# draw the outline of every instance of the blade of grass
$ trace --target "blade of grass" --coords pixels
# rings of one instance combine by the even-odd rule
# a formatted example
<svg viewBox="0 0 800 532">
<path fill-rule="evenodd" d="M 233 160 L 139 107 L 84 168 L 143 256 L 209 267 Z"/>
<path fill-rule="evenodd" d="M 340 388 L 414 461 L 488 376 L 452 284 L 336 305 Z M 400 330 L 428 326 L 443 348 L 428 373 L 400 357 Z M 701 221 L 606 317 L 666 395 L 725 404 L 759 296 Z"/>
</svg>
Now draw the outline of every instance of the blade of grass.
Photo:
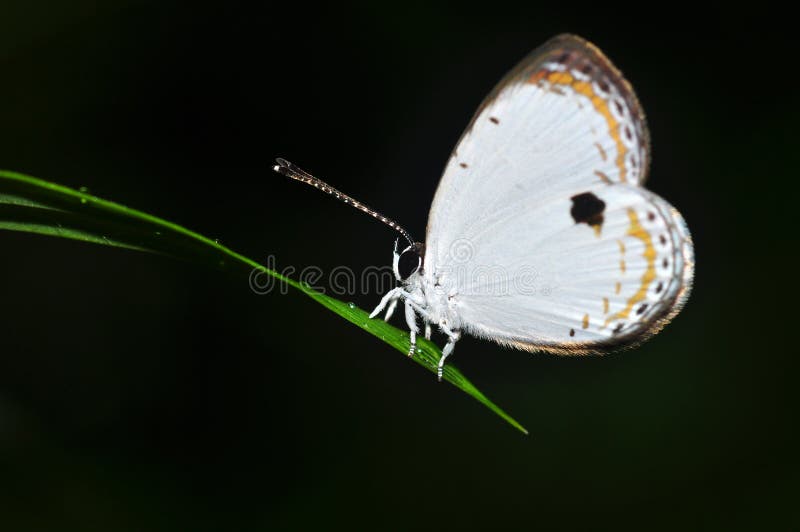
<svg viewBox="0 0 800 532">
<path fill-rule="evenodd" d="M 367 312 L 352 305 L 330 297 L 282 275 L 204 236 L 152 215 L 57 184 L 14 172 L 0 170 L 0 229 L 32 233 L 167 255 L 231 272 L 238 275 L 249 276 L 256 272 L 271 276 L 293 287 L 340 316 L 383 341 L 405 355 L 409 348 L 409 334 L 379 319 L 369 319 Z M 486 397 L 453 364 L 448 364 L 442 378 L 471 396 L 514 427 L 527 435 L 527 430 Z M 418 343 L 417 355 L 410 359 L 434 374 L 442 352 L 432 343 L 422 339 Z"/>
</svg>

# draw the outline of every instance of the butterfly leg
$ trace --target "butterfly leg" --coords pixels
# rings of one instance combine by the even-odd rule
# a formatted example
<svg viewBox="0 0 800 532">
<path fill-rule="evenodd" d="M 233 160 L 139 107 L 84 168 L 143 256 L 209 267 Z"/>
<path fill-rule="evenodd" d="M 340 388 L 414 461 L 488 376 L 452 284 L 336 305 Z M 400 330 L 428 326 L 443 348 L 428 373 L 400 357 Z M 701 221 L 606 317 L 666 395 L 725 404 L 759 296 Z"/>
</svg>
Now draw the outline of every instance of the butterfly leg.
<svg viewBox="0 0 800 532">
<path fill-rule="evenodd" d="M 374 318 L 388 306 L 386 318 L 388 320 L 395 308 L 399 300 L 404 300 L 405 306 L 405 318 L 410 331 L 410 345 L 408 356 L 413 356 L 416 350 L 416 337 L 419 332 L 419 328 L 416 318 L 417 312 L 426 322 L 426 330 L 425 335 L 429 340 L 430 332 L 430 317 L 426 310 L 417 302 L 413 298 L 412 294 L 405 290 L 401 287 L 397 287 L 385 294 L 380 302 L 372 312 L 369 317 Z"/>
<path fill-rule="evenodd" d="M 415 354 L 416 348 L 416 336 L 419 331 L 418 325 L 417 325 L 415 309 L 409 299 L 405 299 L 405 315 L 407 324 L 410 330 L 410 346 L 408 356 L 411 357 Z"/>
<path fill-rule="evenodd" d="M 438 379 L 441 383 L 445 361 L 448 356 L 452 354 L 456 342 L 460 339 L 461 333 L 460 331 L 452 331 L 445 327 L 442 327 L 443 331 L 448 335 L 449 339 L 442 351 L 442 355 L 439 361 L 437 371 Z"/>
<path fill-rule="evenodd" d="M 400 297 L 399 296 L 392 299 L 389 304 L 384 317 L 384 320 L 388 322 L 395 310 Z"/>
<path fill-rule="evenodd" d="M 373 318 L 379 314 L 391 301 L 395 301 L 401 297 L 403 291 L 401 287 L 398 287 L 391 290 L 385 294 L 379 303 L 369 316 L 369 318 Z"/>
<path fill-rule="evenodd" d="M 430 340 L 432 332 L 432 328 L 430 322 L 426 321 L 425 326 L 425 336 L 426 340 Z"/>
</svg>

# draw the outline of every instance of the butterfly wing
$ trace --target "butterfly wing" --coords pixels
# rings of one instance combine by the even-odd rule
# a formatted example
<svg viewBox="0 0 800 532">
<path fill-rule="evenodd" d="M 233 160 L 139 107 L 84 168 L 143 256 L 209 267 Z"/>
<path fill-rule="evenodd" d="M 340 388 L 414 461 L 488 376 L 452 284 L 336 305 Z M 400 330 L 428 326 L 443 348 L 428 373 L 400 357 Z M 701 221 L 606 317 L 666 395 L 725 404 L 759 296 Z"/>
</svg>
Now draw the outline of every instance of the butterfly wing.
<svg viewBox="0 0 800 532">
<path fill-rule="evenodd" d="M 663 199 L 639 187 L 620 184 L 615 186 L 596 185 L 564 198 L 528 210 L 522 209 L 501 221 L 488 219 L 481 232 L 455 246 L 460 256 L 438 273 L 446 278 L 453 273 L 460 285 L 456 301 L 463 328 L 476 335 L 521 348 L 571 354 L 601 352 L 625 345 L 638 343 L 659 330 L 682 306 L 688 295 L 693 273 L 692 239 L 680 214 Z M 519 231 L 520 227 L 536 227 L 527 236 Z"/>
<path fill-rule="evenodd" d="M 445 287 L 453 295 L 462 327 L 477 335 L 525 348 L 577 353 L 594 352 L 638 340 L 659 329 L 678 309 L 687 296 L 692 274 L 691 238 L 679 213 L 660 198 L 638 186 L 645 180 L 649 155 L 648 134 L 642 110 L 629 84 L 597 48 L 576 36 L 558 36 L 534 52 L 504 78 L 478 110 L 448 162 L 430 211 L 424 272 L 430 282 Z M 532 283 L 532 288 L 521 289 L 519 284 Z"/>
</svg>

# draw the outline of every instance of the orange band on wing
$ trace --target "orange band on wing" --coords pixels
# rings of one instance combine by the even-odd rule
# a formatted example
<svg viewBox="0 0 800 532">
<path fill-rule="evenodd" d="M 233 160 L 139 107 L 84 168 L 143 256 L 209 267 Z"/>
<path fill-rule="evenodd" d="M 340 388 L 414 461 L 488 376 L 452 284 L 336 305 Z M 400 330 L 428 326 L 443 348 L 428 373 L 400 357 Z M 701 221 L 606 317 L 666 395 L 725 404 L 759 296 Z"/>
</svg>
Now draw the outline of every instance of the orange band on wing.
<svg viewBox="0 0 800 532">
<path fill-rule="evenodd" d="M 620 182 L 627 182 L 627 170 L 625 164 L 625 158 L 627 150 L 620 136 L 620 125 L 611 113 L 607 101 L 596 93 L 591 83 L 575 79 L 570 73 L 544 70 L 540 70 L 528 77 L 528 82 L 535 84 L 545 79 L 553 85 L 562 85 L 572 87 L 574 91 L 589 98 L 596 111 L 602 115 L 607 123 L 609 133 L 616 144 L 618 154 L 615 162 L 619 170 Z"/>
<path fill-rule="evenodd" d="M 644 251 L 642 256 L 645 258 L 647 265 L 646 269 L 641 278 L 639 289 L 628 300 L 625 308 L 619 312 L 606 319 L 604 327 L 615 320 L 628 318 L 633 307 L 639 302 L 644 300 L 650 285 L 656 276 L 655 264 L 656 252 L 649 232 L 643 228 L 634 209 L 628 208 L 628 216 L 630 221 L 630 225 L 627 235 L 638 239 L 644 244 Z"/>
</svg>

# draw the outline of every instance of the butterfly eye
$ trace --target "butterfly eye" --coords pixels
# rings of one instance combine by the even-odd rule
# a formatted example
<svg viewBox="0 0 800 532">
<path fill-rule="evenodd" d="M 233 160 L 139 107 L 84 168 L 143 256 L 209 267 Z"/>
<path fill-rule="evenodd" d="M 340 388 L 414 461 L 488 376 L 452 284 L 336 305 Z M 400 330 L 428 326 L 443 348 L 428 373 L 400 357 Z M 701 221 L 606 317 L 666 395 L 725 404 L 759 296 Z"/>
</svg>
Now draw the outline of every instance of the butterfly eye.
<svg viewBox="0 0 800 532">
<path fill-rule="evenodd" d="M 406 280 L 418 270 L 421 264 L 421 257 L 417 249 L 411 248 L 406 250 L 399 256 L 398 267 L 398 272 L 402 280 Z"/>
</svg>

